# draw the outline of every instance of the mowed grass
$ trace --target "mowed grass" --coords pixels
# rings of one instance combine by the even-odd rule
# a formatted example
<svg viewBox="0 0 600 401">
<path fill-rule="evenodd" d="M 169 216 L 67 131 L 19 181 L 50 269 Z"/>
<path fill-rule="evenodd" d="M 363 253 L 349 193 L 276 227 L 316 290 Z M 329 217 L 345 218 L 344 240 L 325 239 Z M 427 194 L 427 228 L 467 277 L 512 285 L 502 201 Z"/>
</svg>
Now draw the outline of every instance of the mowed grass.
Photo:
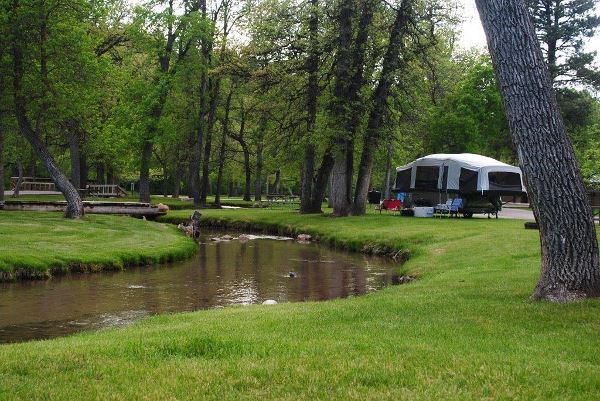
<svg viewBox="0 0 600 401">
<path fill-rule="evenodd" d="M 186 258 L 195 252 L 196 247 L 193 241 L 186 237 L 173 226 L 121 216 L 87 215 L 81 220 L 65 220 L 60 213 L 36 212 L 20 212 L 0 211 L 0 271 L 4 279 L 20 276 L 31 278 L 47 277 L 53 273 L 71 271 L 95 271 L 109 269 L 120 269 L 129 265 L 153 264 Z"/>
<path fill-rule="evenodd" d="M 414 283 L 391 287 L 365 296 L 325 302 L 239 307 L 153 317 L 122 329 L 112 329 L 53 340 L 0 346 L 0 399 L 205 400 L 385 400 L 517 400 L 594 400 L 600 397 L 600 302 L 594 299 L 567 305 L 528 301 L 539 273 L 539 233 L 523 229 L 523 221 L 469 219 L 418 219 L 376 214 L 340 219 L 323 216 L 301 216 L 285 210 L 208 210 L 203 213 L 208 222 L 291 232 L 309 232 L 332 245 L 356 250 L 368 242 L 410 250 L 412 256 L 404 268 L 420 278 Z"/>
</svg>

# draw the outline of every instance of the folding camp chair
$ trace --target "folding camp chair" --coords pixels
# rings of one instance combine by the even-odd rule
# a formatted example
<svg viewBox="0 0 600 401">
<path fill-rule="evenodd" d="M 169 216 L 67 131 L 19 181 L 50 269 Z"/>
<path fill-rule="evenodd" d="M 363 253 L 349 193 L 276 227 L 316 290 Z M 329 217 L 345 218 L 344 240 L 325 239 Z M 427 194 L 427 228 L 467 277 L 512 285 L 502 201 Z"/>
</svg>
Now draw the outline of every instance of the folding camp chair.
<svg viewBox="0 0 600 401">
<path fill-rule="evenodd" d="M 452 199 L 447 199 L 446 203 L 442 203 L 435 206 L 434 209 L 434 216 L 439 215 L 441 218 L 445 215 L 450 215 L 450 208 L 452 204 Z"/>
<path fill-rule="evenodd" d="M 449 208 L 449 216 L 452 217 L 453 215 L 457 217 L 460 210 L 462 209 L 463 205 L 463 200 L 464 199 L 456 197 L 458 198 L 453 199 Z"/>
</svg>

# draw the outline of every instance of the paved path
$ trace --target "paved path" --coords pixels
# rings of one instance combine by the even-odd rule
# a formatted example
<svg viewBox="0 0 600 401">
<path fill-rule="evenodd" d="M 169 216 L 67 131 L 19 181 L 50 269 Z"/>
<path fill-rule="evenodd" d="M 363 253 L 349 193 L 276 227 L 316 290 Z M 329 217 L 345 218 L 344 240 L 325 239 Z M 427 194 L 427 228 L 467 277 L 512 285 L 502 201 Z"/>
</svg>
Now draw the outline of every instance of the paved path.
<svg viewBox="0 0 600 401">
<path fill-rule="evenodd" d="M 532 210 L 525 208 L 517 208 L 503 207 L 499 214 L 499 218 L 518 219 L 535 221 L 534 216 Z"/>
</svg>

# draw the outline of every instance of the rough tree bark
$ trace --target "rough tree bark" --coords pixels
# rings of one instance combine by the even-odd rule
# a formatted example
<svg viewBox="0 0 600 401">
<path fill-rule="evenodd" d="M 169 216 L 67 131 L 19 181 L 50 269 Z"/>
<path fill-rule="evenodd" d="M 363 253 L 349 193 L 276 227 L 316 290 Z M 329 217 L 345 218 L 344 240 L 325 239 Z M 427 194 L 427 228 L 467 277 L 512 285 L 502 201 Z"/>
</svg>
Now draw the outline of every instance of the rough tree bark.
<svg viewBox="0 0 600 401">
<path fill-rule="evenodd" d="M 561 302 L 567 302 L 586 297 L 600 296 L 600 273 L 597 237 L 590 205 L 572 147 L 565 130 L 546 65 L 527 8 L 522 0 L 476 0 L 502 96 L 511 132 L 521 167 L 527 179 L 528 194 L 539 224 L 542 256 L 541 275 L 532 298 Z"/>
<path fill-rule="evenodd" d="M 412 1 L 404 0 L 396 12 L 396 16 L 391 28 L 388 47 L 383 62 L 381 75 L 377 86 L 372 96 L 373 106 L 369 115 L 358 172 L 352 212 L 355 215 L 364 215 L 366 211 L 367 196 L 369 188 L 375 152 L 379 141 L 383 119 L 387 109 L 387 102 L 394 79 L 394 74 L 401 64 L 400 54 L 404 36 L 411 18 L 412 10 Z"/>
<path fill-rule="evenodd" d="M 325 151 L 319 168 L 315 176 L 313 186 L 310 209 L 314 213 L 322 213 L 321 208 L 329 182 L 329 178 L 334 164 L 334 160 L 331 146 Z"/>
<path fill-rule="evenodd" d="M 363 108 L 360 102 L 360 90 L 364 83 L 364 65 L 366 49 L 375 2 L 371 0 L 363 1 L 356 37 L 351 47 L 352 27 L 351 21 L 354 13 L 355 4 L 349 0 L 344 0 L 340 6 L 339 25 L 340 33 L 338 39 L 338 55 L 335 66 L 335 74 L 334 99 L 331 110 L 338 122 L 339 130 L 335 143 L 334 159 L 332 187 L 333 214 L 337 216 L 346 216 L 351 212 L 352 200 L 352 184 L 354 157 L 354 139 L 360 123 Z"/>
<path fill-rule="evenodd" d="M 349 140 L 348 114 L 349 116 L 350 81 L 352 74 L 352 48 L 351 44 L 352 36 L 352 20 L 355 10 L 355 3 L 351 0 L 342 0 L 339 11 L 338 24 L 339 31 L 337 49 L 337 55 L 334 68 L 335 76 L 335 81 L 331 112 L 336 122 L 335 128 L 338 132 L 335 140 L 332 191 L 330 195 L 333 203 L 333 214 L 337 216 L 345 216 L 349 214 L 350 195 L 347 191 L 347 164 Z"/>
</svg>

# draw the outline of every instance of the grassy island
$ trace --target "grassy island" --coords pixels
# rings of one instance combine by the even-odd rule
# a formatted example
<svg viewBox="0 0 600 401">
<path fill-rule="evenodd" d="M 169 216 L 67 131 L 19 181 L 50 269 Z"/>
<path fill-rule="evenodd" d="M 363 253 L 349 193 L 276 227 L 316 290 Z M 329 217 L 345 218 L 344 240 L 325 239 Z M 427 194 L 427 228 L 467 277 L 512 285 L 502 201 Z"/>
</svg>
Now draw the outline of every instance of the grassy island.
<svg viewBox="0 0 600 401">
<path fill-rule="evenodd" d="M 55 274 L 73 271 L 80 272 L 121 269 L 127 266 L 161 263 L 186 258 L 195 252 L 196 247 L 193 241 L 187 238 L 173 226 L 121 216 L 89 215 L 80 220 L 64 219 L 60 213 L 36 212 L 14 212 L 2 211 L 0 215 L 0 280 L 5 281 L 18 278 L 44 278 Z"/>
<path fill-rule="evenodd" d="M 366 296 L 332 301 L 229 308 L 152 317 L 127 328 L 91 332 L 53 340 L 0 346 L 0 399 L 88 399 L 267 400 L 364 399 L 457 400 L 503 399 L 584 400 L 597 398 L 600 385 L 600 302 L 594 299 L 568 305 L 528 301 L 539 272 L 539 233 L 523 229 L 523 221 L 452 220 L 401 218 L 391 215 L 338 219 L 322 216 L 301 216 L 286 210 L 206 210 L 205 223 L 310 233 L 331 245 L 360 250 L 377 244 L 411 251 L 405 268 L 419 278 L 414 283 L 391 287 Z M 113 227 L 114 222 L 91 216 L 93 223 Z M 129 222 L 132 228 L 147 222 Z M 153 236 L 144 231 L 146 241 Z"/>
</svg>

